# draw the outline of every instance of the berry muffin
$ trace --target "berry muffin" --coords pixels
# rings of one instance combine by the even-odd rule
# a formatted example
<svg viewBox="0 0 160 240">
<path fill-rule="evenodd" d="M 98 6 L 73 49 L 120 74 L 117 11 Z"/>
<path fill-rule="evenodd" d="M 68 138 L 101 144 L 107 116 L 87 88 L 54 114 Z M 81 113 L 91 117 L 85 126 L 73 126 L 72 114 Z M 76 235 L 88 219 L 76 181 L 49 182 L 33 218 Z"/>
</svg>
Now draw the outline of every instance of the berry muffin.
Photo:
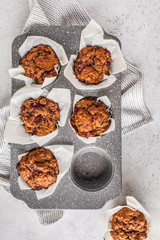
<svg viewBox="0 0 160 240">
<path fill-rule="evenodd" d="M 55 65 L 59 65 L 59 60 L 56 54 L 50 46 L 42 45 L 38 45 L 30 50 L 28 54 L 25 55 L 22 59 L 20 64 L 21 64 L 25 71 L 25 76 L 31 78 L 36 81 L 37 84 L 43 84 L 45 78 L 55 77 L 57 76 L 57 72 L 55 70 Z"/>
<path fill-rule="evenodd" d="M 147 237 L 147 231 L 148 227 L 147 222 L 145 218 L 143 213 L 137 210 L 135 211 L 130 209 L 130 208 L 125 207 L 113 215 L 111 222 L 110 222 L 112 226 L 113 231 L 110 232 L 113 239 L 114 240 L 119 240 L 123 239 L 132 240 L 145 240 Z"/>
<path fill-rule="evenodd" d="M 71 125 L 79 136 L 87 138 L 92 137 L 100 136 L 100 134 L 106 131 L 109 127 L 111 123 L 110 120 L 111 115 L 109 111 L 105 111 L 107 110 L 107 106 L 101 101 L 91 97 L 86 97 L 88 98 L 84 98 L 76 103 L 74 109 L 73 115 L 71 117 L 70 121 Z"/>
<path fill-rule="evenodd" d="M 54 156 L 51 151 L 43 148 L 37 148 L 24 155 L 18 164 L 17 168 L 22 179 L 32 188 L 36 190 L 44 189 L 48 189 L 52 184 L 56 182 L 57 178 L 58 173 L 59 175 L 59 170 L 56 158 Z"/>
<path fill-rule="evenodd" d="M 60 111 L 58 103 L 57 103 L 52 100 L 48 99 L 44 97 L 40 97 L 36 99 L 30 99 L 24 102 L 22 106 L 21 107 L 21 119 L 24 123 L 25 131 L 33 135 L 42 136 L 48 135 L 50 133 L 56 130 L 57 126 L 57 123 L 60 119 Z"/>
<path fill-rule="evenodd" d="M 78 56 L 75 62 L 74 63 L 74 72 L 78 80 L 86 84 L 91 84 L 95 85 L 99 83 L 103 80 L 104 74 L 107 75 L 109 75 L 109 71 L 112 60 L 111 58 L 111 54 L 108 50 L 108 49 L 96 46 L 92 46 L 90 47 L 86 47 L 81 50 L 78 54 Z"/>
</svg>

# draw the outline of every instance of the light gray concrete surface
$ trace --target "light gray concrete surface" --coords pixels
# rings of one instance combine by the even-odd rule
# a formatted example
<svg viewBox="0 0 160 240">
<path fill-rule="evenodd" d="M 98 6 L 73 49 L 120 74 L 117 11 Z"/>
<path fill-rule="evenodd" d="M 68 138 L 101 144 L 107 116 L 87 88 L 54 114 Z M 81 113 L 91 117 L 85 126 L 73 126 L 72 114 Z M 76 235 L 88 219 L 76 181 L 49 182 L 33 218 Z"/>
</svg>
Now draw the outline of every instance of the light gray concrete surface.
<svg viewBox="0 0 160 240">
<path fill-rule="evenodd" d="M 94 240 L 102 239 L 106 226 L 104 215 L 104 210 L 109 208 L 118 204 L 123 204 L 126 195 L 131 195 L 137 198 L 151 214 L 155 223 L 160 223 L 159 215 L 160 211 L 160 125 L 159 121 L 160 117 L 159 105 L 160 101 L 160 26 L 158 17 L 160 13 L 160 2 L 157 0 L 150 0 L 142 1 L 114 0 L 110 1 L 104 0 L 78 0 L 93 18 L 110 34 L 117 36 L 121 41 L 125 58 L 140 69 L 144 74 L 143 91 L 146 104 L 153 117 L 153 122 L 123 137 L 123 185 L 122 194 L 116 199 L 107 203 L 104 208 L 98 211 L 66 211 L 63 218 L 58 222 L 52 225 L 43 227 L 39 223 L 38 218 L 33 210 L 29 209 L 23 202 L 19 201 L 6 192 L 0 191 L 0 239 L 7 240 L 16 239 L 29 240 L 36 239 L 40 240 L 44 239 L 73 240 Z M 29 14 L 29 8 L 26 1 L 16 0 L 12 1 L 6 0 L 0 0 L 1 15 L 0 30 L 0 54 L 1 58 L 0 71 L 0 84 L 1 88 L 0 101 L 0 107 L 9 103 L 10 93 L 10 78 L 8 75 L 8 69 L 11 65 L 11 44 L 14 38 L 21 33 L 25 22 Z"/>
</svg>

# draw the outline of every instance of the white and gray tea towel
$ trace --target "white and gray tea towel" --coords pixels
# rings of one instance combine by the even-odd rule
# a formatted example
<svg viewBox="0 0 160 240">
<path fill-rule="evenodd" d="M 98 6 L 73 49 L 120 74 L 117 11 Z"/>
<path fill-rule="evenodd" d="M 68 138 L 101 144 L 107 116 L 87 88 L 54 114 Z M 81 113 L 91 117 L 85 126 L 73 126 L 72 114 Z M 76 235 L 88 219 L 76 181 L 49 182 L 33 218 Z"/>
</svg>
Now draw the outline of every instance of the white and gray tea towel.
<svg viewBox="0 0 160 240">
<path fill-rule="evenodd" d="M 29 17 L 26 23 L 24 28 L 24 32 L 28 31 L 30 27 L 34 26 L 36 24 L 42 24 L 46 26 L 53 25 L 80 25 L 85 26 L 90 20 L 90 18 L 84 9 L 74 0 L 29 0 L 29 4 L 31 12 Z M 130 132 L 143 125 L 152 121 L 152 119 L 145 105 L 143 100 L 142 89 L 142 73 L 138 69 L 131 65 L 132 64 L 127 63 L 127 68 L 122 74 L 122 133 L 125 134 Z M 3 135 L 5 126 L 9 113 L 9 105 L 0 110 L 0 172 L 0 184 L 4 189 L 9 190 L 10 163 L 10 148 L 9 144 L 3 142 Z M 37 210 L 39 218 L 41 224 L 49 224 L 55 222 L 63 216 L 63 211 L 59 210 Z"/>
</svg>

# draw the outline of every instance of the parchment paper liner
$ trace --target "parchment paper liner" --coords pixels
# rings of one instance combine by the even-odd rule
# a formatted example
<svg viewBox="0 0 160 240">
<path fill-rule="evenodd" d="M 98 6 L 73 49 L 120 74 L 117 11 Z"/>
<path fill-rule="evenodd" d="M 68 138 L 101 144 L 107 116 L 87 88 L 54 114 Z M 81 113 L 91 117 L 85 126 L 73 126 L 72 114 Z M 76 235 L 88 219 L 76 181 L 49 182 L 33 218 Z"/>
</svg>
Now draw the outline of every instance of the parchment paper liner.
<svg viewBox="0 0 160 240">
<path fill-rule="evenodd" d="M 46 146 L 43 148 L 48 149 L 53 153 L 53 154 L 57 160 L 59 169 L 59 174 L 57 177 L 57 181 L 47 189 L 42 189 L 38 191 L 35 190 L 36 195 L 38 200 L 49 196 L 53 194 L 53 193 L 56 189 L 59 183 L 65 174 L 68 170 L 70 166 L 74 151 L 74 146 L 68 145 L 53 145 L 49 146 Z M 20 175 L 18 178 L 18 183 L 21 190 L 25 190 L 32 189 L 22 178 Z M 18 161 L 20 161 L 23 156 L 27 154 L 28 153 L 25 153 L 18 156 Z"/>
<path fill-rule="evenodd" d="M 19 49 L 19 53 L 22 59 L 33 47 L 40 45 L 40 44 L 47 45 L 51 46 L 53 50 L 54 50 L 58 57 L 60 62 L 60 65 L 65 65 L 68 63 L 68 59 L 65 52 L 63 46 L 54 41 L 46 37 L 38 36 L 30 36 L 26 38 L 26 39 Z M 25 84 L 28 86 L 34 83 L 34 84 L 36 83 L 35 80 L 24 75 L 25 71 L 23 67 L 20 64 L 17 68 L 13 68 L 9 70 L 9 75 L 13 78 L 25 81 Z M 56 79 L 58 75 L 55 77 L 45 78 L 43 84 L 36 84 L 41 88 L 42 88 L 50 84 Z M 60 69 L 60 67 L 59 65 L 55 65 L 55 71 L 58 73 Z"/>
<path fill-rule="evenodd" d="M 126 200 L 127 205 L 123 206 L 118 206 L 112 209 L 106 211 L 105 214 L 105 220 L 106 218 L 108 228 L 104 236 L 104 240 L 113 240 L 113 238 L 111 236 L 110 231 L 112 231 L 113 230 L 111 224 L 110 225 L 110 221 L 112 218 L 113 214 L 117 212 L 122 209 L 122 208 L 127 207 L 133 210 L 137 210 L 143 213 L 147 221 L 149 229 L 148 230 L 147 236 L 146 240 L 156 240 L 160 239 L 159 236 L 160 230 L 160 226 L 156 225 L 153 224 L 152 221 L 150 214 L 146 211 L 142 205 L 133 197 L 127 195 Z"/>
<path fill-rule="evenodd" d="M 15 93 L 11 99 L 10 104 L 10 115 L 8 120 L 6 126 L 4 134 L 4 141 L 7 142 L 20 144 L 24 145 L 25 144 L 37 143 L 40 147 L 46 143 L 57 135 L 58 131 L 58 127 L 62 127 L 65 125 L 68 114 L 70 108 L 71 102 L 70 89 L 54 88 L 49 92 L 45 89 L 40 89 L 42 88 L 37 87 L 37 85 L 31 85 L 30 87 L 26 87 L 26 86 L 22 88 Z M 60 120 L 58 123 L 57 129 L 49 134 L 45 136 L 41 136 L 33 135 L 30 134 L 25 132 L 24 124 L 21 119 L 20 116 L 20 109 L 22 104 L 27 100 L 31 98 L 36 99 L 40 96 L 44 96 L 58 103 L 59 104 L 60 112 Z"/>
<path fill-rule="evenodd" d="M 104 39 L 103 37 L 104 33 L 101 27 L 92 19 L 88 25 L 84 28 L 81 34 L 80 44 L 79 51 L 85 47 L 88 46 L 97 46 L 101 47 L 106 48 L 111 52 L 111 56 L 113 61 L 111 64 L 110 71 L 110 76 L 104 75 L 103 81 L 96 85 L 88 85 L 79 81 L 76 77 L 73 68 L 75 59 L 76 61 L 77 55 L 71 55 L 69 62 L 64 71 L 64 76 L 73 84 L 75 88 L 83 90 L 95 90 L 104 88 L 108 87 L 114 83 L 116 79 L 116 78 L 113 74 L 119 73 L 120 72 L 126 69 L 126 64 L 121 51 L 119 45 L 116 40 L 108 39 Z"/>
<path fill-rule="evenodd" d="M 69 119 L 69 124 L 72 129 L 75 133 L 78 138 L 82 141 L 87 144 L 95 143 L 97 139 L 101 137 L 101 136 L 106 134 L 110 132 L 115 130 L 115 120 L 113 118 L 109 118 L 111 122 L 110 126 L 109 126 L 108 130 L 107 130 L 103 133 L 101 133 L 101 135 L 97 137 L 92 137 L 86 138 L 79 136 L 71 125 Z M 107 110 L 110 111 L 111 103 L 108 97 L 106 96 L 101 96 L 103 97 L 99 97 L 98 96 L 97 101 L 100 100 L 106 104 L 108 108 Z M 85 98 L 84 96 L 80 95 L 75 95 L 73 103 L 73 110 L 74 112 L 74 107 L 77 102 L 82 99 Z"/>
</svg>

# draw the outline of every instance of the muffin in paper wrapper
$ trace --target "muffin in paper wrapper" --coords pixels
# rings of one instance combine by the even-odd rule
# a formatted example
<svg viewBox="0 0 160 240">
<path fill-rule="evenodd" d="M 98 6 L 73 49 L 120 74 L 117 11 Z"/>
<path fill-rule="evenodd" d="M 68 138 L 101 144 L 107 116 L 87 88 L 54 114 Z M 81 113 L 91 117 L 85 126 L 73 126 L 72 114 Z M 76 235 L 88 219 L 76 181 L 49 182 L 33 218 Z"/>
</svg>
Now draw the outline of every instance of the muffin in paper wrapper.
<svg viewBox="0 0 160 240">
<path fill-rule="evenodd" d="M 104 235 L 104 240 L 113 240 L 113 239 L 110 233 L 113 230 L 110 222 L 112 218 L 113 214 L 117 212 L 125 207 L 127 207 L 133 210 L 137 210 L 143 213 L 148 225 L 147 237 L 146 240 L 159 240 L 160 238 L 160 225 L 155 225 L 152 223 L 152 219 L 150 215 L 144 208 L 135 198 L 131 196 L 127 196 L 126 199 L 126 205 L 122 206 L 118 206 L 112 209 L 106 211 L 105 214 L 105 218 L 107 222 L 107 230 Z"/>
<path fill-rule="evenodd" d="M 59 59 L 60 65 L 57 65 L 56 64 L 54 68 L 57 73 L 57 76 L 53 77 L 45 78 L 43 84 L 38 84 L 36 85 L 42 88 L 50 84 L 57 78 L 59 70 L 60 70 L 60 66 L 61 64 L 63 66 L 67 64 L 68 63 L 68 59 L 64 49 L 63 46 L 56 42 L 46 37 L 38 36 L 30 36 L 26 38 L 26 39 L 19 49 L 19 53 L 22 59 L 32 48 L 42 44 L 50 46 L 54 51 Z M 32 84 L 35 84 L 35 80 L 26 76 L 25 77 L 25 72 L 24 68 L 20 65 L 16 68 L 13 68 L 9 70 L 9 75 L 13 78 L 25 81 L 25 84 L 28 86 Z"/>
<path fill-rule="evenodd" d="M 55 88 L 53 88 L 49 93 L 46 89 L 42 89 L 38 87 L 36 86 L 38 85 L 31 85 L 30 87 L 26 87 L 26 86 L 17 91 L 12 97 L 10 103 L 10 115 L 8 119 L 4 133 L 4 141 L 6 142 L 20 144 L 24 145 L 27 144 L 36 143 L 40 146 L 44 145 L 46 143 L 56 136 L 58 132 L 58 127 L 62 127 L 65 125 L 70 107 L 71 103 L 71 98 L 70 91 L 69 89 Z M 27 100 L 31 98 L 36 99 L 40 96 L 43 96 L 56 102 L 59 104 L 60 112 L 60 121 L 58 121 L 57 129 L 54 131 L 45 136 L 41 136 L 33 135 L 30 134 L 25 132 L 25 129 L 23 121 L 21 120 L 20 113 L 22 104 Z"/>
<path fill-rule="evenodd" d="M 55 183 L 54 183 L 47 189 L 35 190 L 36 195 L 38 200 L 49 196 L 53 194 L 61 180 L 65 174 L 68 170 L 70 166 L 74 152 L 74 146 L 70 145 L 51 145 L 49 146 L 45 146 L 44 148 L 50 150 L 57 160 L 58 165 L 59 169 L 59 174 L 57 175 L 57 179 Z M 32 188 L 23 180 L 21 176 L 19 176 L 18 179 L 18 183 L 21 190 L 31 190 Z M 18 161 L 20 161 L 23 156 L 27 154 L 27 152 L 18 156 Z"/>
<path fill-rule="evenodd" d="M 109 127 L 105 132 L 101 133 L 101 135 L 96 137 L 93 137 L 85 138 L 78 135 L 75 130 L 71 125 L 70 121 L 69 119 L 69 124 L 72 129 L 80 140 L 87 144 L 91 144 L 96 142 L 97 139 L 101 137 L 101 136 L 109 133 L 110 132 L 115 130 L 115 120 L 111 117 L 108 119 L 112 122 L 111 123 Z M 111 103 L 108 97 L 106 96 L 102 96 L 97 98 L 97 101 L 100 100 L 104 103 L 106 104 L 107 108 L 106 112 L 107 111 L 110 111 L 111 105 Z M 82 99 L 85 98 L 84 96 L 80 95 L 75 95 L 73 103 L 73 112 L 74 110 L 75 104 Z"/>
<path fill-rule="evenodd" d="M 64 72 L 64 76 L 72 83 L 75 88 L 82 90 L 95 90 L 104 88 L 108 87 L 114 83 L 116 79 L 115 75 L 113 74 L 116 74 L 126 69 L 126 63 L 125 61 L 119 45 L 116 40 L 110 39 L 104 39 L 104 36 L 103 38 L 104 33 L 101 27 L 93 20 L 91 20 L 88 25 L 84 28 L 81 34 L 80 44 L 79 51 L 87 46 L 97 46 L 105 48 L 107 48 L 111 53 L 112 62 L 110 68 L 110 76 L 104 75 L 103 81 L 96 85 L 88 85 L 79 81 L 74 73 L 74 62 L 77 58 L 77 55 L 71 55 L 68 64 L 65 69 Z"/>
</svg>

